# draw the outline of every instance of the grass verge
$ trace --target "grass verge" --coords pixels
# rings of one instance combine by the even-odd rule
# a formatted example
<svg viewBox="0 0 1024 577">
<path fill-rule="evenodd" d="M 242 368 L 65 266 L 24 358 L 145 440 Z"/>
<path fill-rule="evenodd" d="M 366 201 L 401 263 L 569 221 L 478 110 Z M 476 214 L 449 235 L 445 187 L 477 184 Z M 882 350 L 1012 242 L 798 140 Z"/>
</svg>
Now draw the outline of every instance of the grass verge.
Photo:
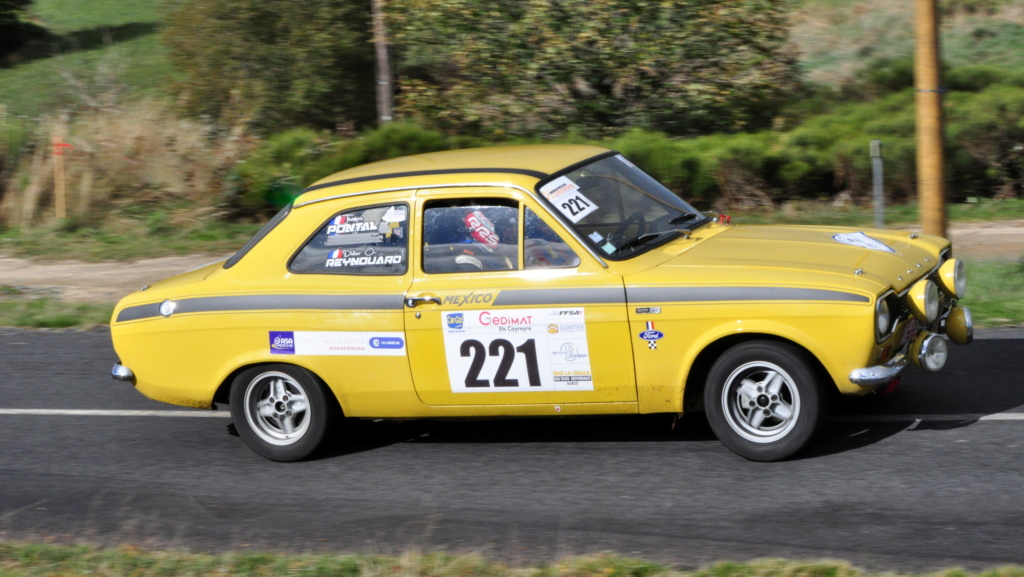
<svg viewBox="0 0 1024 577">
<path fill-rule="evenodd" d="M 147 552 L 131 547 L 112 549 L 44 544 L 0 543 L 0 574 L 9 577 L 52 577 L 72 575 L 90 575 L 94 577 L 120 577 L 132 575 L 158 575 L 162 577 L 190 577 L 196 575 L 217 575 L 221 577 L 273 577 L 284 575 L 319 577 L 725 577 L 867 577 L 873 574 L 858 569 L 843 561 L 821 561 L 803 562 L 771 559 L 744 563 L 721 562 L 695 570 L 679 570 L 648 561 L 611 555 L 596 555 L 563 559 L 554 563 L 522 567 L 512 567 L 474 555 L 427 554 L 410 553 L 395 557 L 378 555 L 294 555 L 259 553 L 233 553 L 214 555 L 166 551 Z M 1007 566 L 976 573 L 952 569 L 929 574 L 944 577 L 1024 577 L 1024 566 Z"/>
<path fill-rule="evenodd" d="M 59 260 L 71 258 L 84 261 L 131 260 L 177 255 L 200 254 L 225 254 L 237 250 L 259 229 L 262 223 L 228 223 L 211 220 L 199 220 L 188 223 L 176 222 L 174 218 L 163 212 L 153 212 L 144 219 L 130 221 L 125 219 L 118 223 L 96 227 L 80 227 L 77 223 L 69 221 L 60 226 L 33 229 L 0 231 L 0 253 L 15 257 L 37 260 Z"/>
<path fill-rule="evenodd" d="M 67 303 L 52 297 L 33 295 L 22 289 L 0 284 L 0 326 L 27 328 L 84 328 L 108 323 L 114 308 L 113 304 Z"/>
<path fill-rule="evenodd" d="M 976 327 L 986 328 L 1012 326 L 1024 326 L 1024 256 L 1019 260 L 995 260 L 965 259 L 968 269 L 968 292 L 963 302 L 971 311 Z"/>
</svg>

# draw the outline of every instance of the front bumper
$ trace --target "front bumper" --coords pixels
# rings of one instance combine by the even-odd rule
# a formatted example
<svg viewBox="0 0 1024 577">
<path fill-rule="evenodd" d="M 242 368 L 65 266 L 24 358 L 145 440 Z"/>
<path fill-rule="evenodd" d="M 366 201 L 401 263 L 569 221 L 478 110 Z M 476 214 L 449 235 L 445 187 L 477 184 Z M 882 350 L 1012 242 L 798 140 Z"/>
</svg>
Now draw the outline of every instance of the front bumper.
<svg viewBox="0 0 1024 577">
<path fill-rule="evenodd" d="M 969 309 L 954 306 L 947 311 L 940 328 L 947 336 L 926 331 L 922 331 L 906 342 L 899 352 L 888 361 L 880 365 L 856 369 L 851 372 L 849 379 L 852 383 L 864 388 L 871 388 L 890 383 L 899 377 L 911 362 L 920 369 L 931 372 L 942 370 L 948 355 L 948 340 L 960 345 L 966 345 L 973 341 L 973 322 Z"/>
<path fill-rule="evenodd" d="M 871 367 L 859 368 L 851 372 L 849 379 L 852 383 L 865 388 L 878 386 L 886 384 L 898 378 L 905 368 L 909 365 L 910 361 L 905 352 L 900 352 L 884 364 Z"/>
<path fill-rule="evenodd" d="M 114 364 L 111 371 L 111 375 L 114 380 L 124 381 L 128 382 L 135 383 L 135 375 L 128 367 L 121 365 L 119 362 Z"/>
</svg>

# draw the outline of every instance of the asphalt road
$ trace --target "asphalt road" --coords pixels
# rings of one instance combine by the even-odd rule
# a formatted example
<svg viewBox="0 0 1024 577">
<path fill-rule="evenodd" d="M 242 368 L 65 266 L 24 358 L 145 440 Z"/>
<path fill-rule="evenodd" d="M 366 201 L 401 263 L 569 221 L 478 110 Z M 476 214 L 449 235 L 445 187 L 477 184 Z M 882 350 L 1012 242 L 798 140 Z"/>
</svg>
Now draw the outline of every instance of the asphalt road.
<svg viewBox="0 0 1024 577">
<path fill-rule="evenodd" d="M 975 570 L 1024 560 L 1024 330 L 954 348 L 945 372 L 936 374 L 909 372 L 897 394 L 843 403 L 822 438 L 796 460 L 771 464 L 747 462 L 722 448 L 699 417 L 684 417 L 672 431 L 666 418 L 422 423 L 363 423 L 355 429 L 360 441 L 305 464 L 275 464 L 253 454 L 230 430 L 227 412 L 191 412 L 153 402 L 108 377 L 113 358 L 107 331 L 53 332 L 0 329 L 5 359 L 0 370 L 0 540 L 33 539 L 217 551 L 237 550 L 326 551 L 393 553 L 410 549 L 478 552 L 513 564 L 547 560 L 607 550 L 692 568 L 723 559 L 741 561 L 764 557 L 847 560 L 866 570 L 920 571 L 956 566 Z"/>
</svg>

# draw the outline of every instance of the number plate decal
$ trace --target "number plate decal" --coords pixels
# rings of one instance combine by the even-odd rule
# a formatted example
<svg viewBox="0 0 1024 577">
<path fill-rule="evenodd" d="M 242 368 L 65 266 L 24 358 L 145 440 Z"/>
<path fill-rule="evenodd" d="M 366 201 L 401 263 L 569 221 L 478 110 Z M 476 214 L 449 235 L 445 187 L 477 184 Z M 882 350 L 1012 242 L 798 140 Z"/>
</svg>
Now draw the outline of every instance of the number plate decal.
<svg viewBox="0 0 1024 577">
<path fill-rule="evenodd" d="M 441 321 L 452 392 L 524 392 L 593 390 L 593 385 L 583 307 L 575 308 L 477 310 L 443 313 Z"/>
<path fill-rule="evenodd" d="M 565 216 L 574 223 L 578 223 L 583 218 L 599 208 L 594 202 L 581 193 L 578 186 L 566 177 L 562 176 L 551 181 L 541 188 L 541 193 Z"/>
</svg>

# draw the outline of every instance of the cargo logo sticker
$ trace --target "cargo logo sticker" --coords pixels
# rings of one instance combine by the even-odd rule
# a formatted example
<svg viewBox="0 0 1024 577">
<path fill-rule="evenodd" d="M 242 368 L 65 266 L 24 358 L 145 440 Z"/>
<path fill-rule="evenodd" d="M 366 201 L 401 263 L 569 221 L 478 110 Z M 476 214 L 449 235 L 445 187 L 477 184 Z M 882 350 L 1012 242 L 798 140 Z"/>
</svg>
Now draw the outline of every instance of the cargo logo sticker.
<svg viewBox="0 0 1024 577">
<path fill-rule="evenodd" d="M 406 350 L 403 332 L 334 331 L 269 331 L 271 354 L 281 354 L 319 356 L 337 356 L 354 355 L 377 356 L 405 356 Z"/>
<path fill-rule="evenodd" d="M 456 329 L 460 330 L 463 328 L 464 318 L 464 313 L 452 313 L 446 315 L 446 324 L 449 329 Z"/>
<path fill-rule="evenodd" d="M 878 251 L 891 253 L 895 253 L 896 251 L 882 242 L 868 236 L 862 232 L 850 233 L 836 234 L 831 237 L 839 243 Z"/>
<path fill-rule="evenodd" d="M 583 308 L 561 309 L 523 309 L 473 310 L 447 314 L 442 321 L 445 350 L 451 389 L 453 393 L 482 392 L 594 391 Z"/>
<path fill-rule="evenodd" d="M 649 349 L 653 350 L 657 350 L 657 341 L 664 337 L 663 333 L 655 329 L 655 323 L 649 320 L 646 324 L 646 329 L 637 335 L 642 339 L 648 342 Z"/>
</svg>

